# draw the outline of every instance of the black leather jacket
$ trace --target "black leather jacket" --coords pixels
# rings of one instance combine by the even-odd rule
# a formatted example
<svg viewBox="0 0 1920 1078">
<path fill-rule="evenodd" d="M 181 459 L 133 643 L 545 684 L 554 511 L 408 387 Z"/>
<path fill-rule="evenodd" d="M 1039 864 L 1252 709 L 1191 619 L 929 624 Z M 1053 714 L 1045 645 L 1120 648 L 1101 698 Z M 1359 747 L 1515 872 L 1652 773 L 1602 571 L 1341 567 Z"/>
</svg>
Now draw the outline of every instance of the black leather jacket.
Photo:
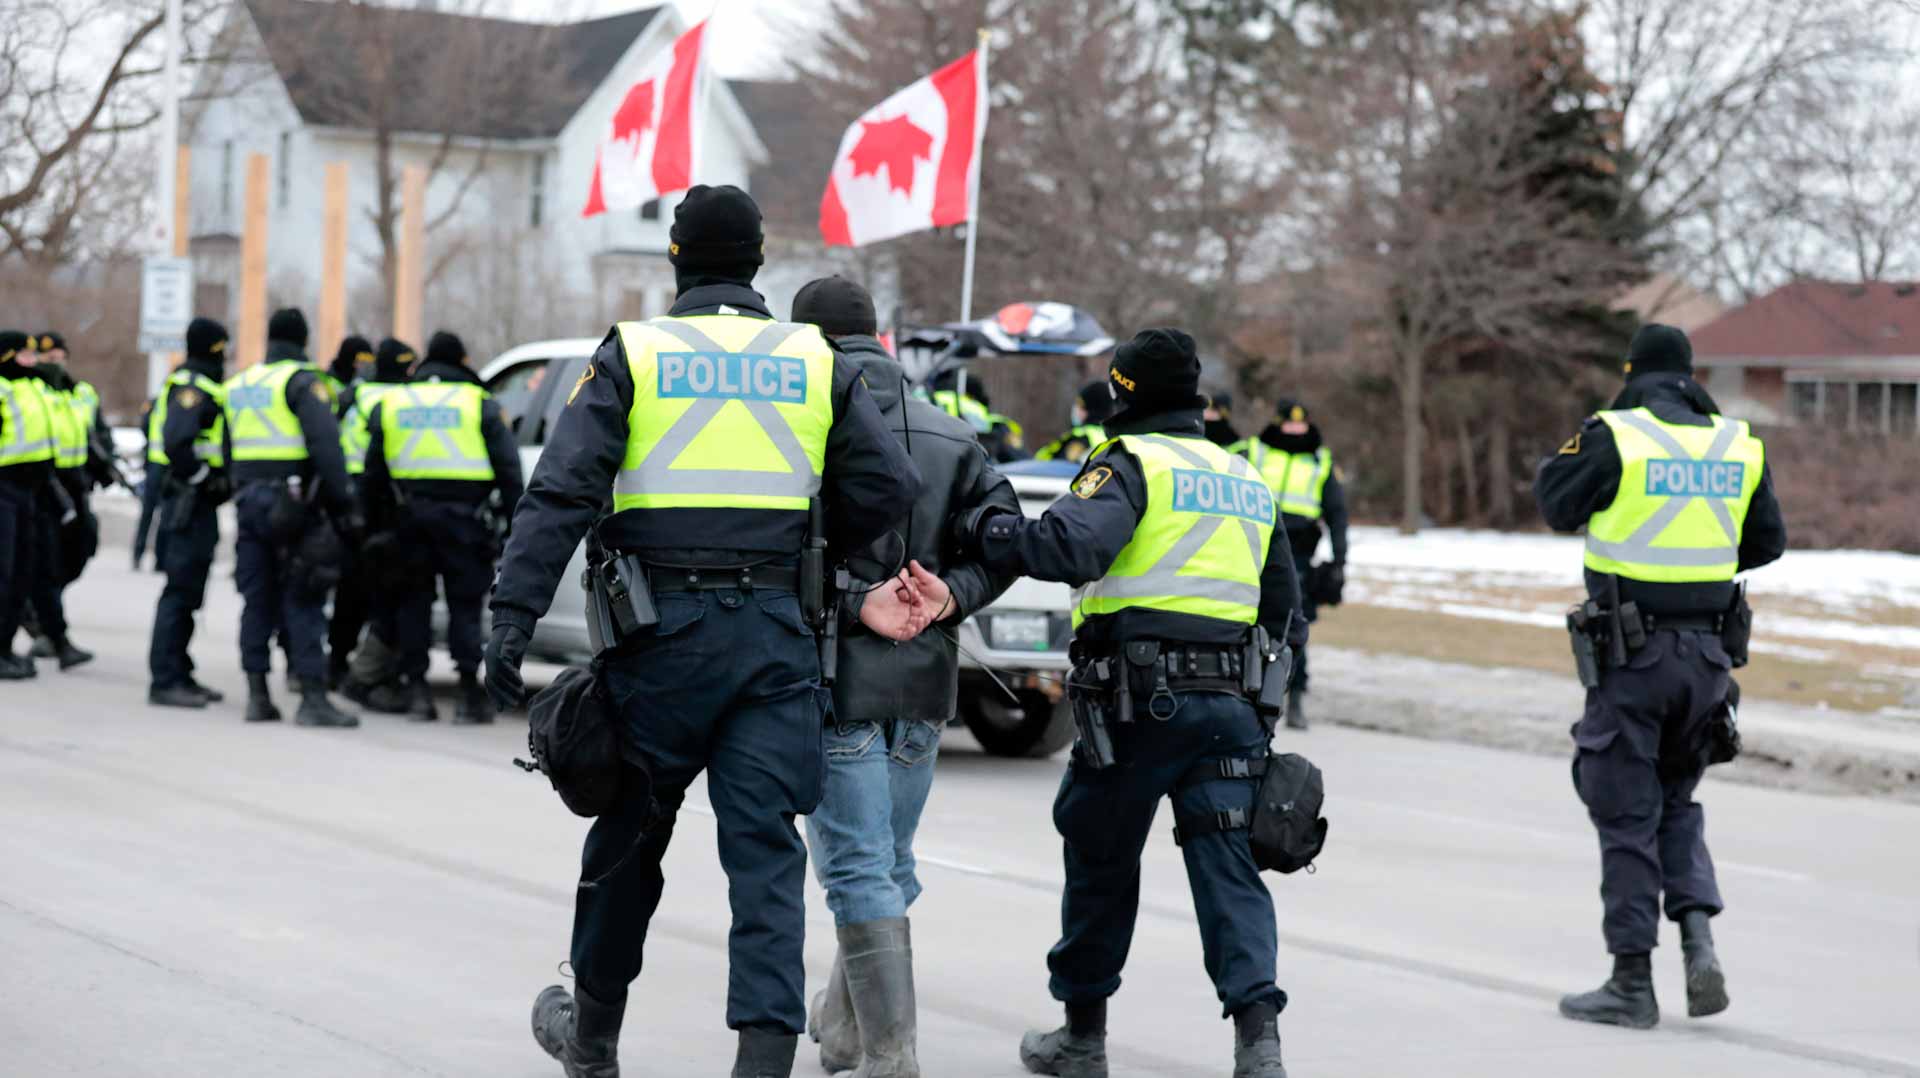
<svg viewBox="0 0 1920 1078">
<path fill-rule="evenodd" d="M 994 469 L 970 425 L 919 399 L 906 396 L 903 371 L 874 337 L 850 335 L 832 340 L 841 357 L 857 366 L 888 428 L 904 444 L 924 480 L 909 517 L 896 525 L 896 535 L 885 536 L 862 553 L 847 559 L 857 589 L 867 587 L 904 562 L 901 550 L 948 583 L 957 609 L 913 640 L 899 644 L 871 633 L 857 619 L 863 595 L 843 597 L 838 679 L 834 689 L 836 721 L 846 723 L 899 719 L 950 720 L 955 714 L 957 690 L 957 647 L 953 637 L 960 620 L 994 601 L 1016 578 L 1012 574 L 995 574 L 976 561 L 958 561 L 946 538 L 950 520 L 986 503 L 1019 512 L 1018 500 L 1009 481 Z"/>
</svg>

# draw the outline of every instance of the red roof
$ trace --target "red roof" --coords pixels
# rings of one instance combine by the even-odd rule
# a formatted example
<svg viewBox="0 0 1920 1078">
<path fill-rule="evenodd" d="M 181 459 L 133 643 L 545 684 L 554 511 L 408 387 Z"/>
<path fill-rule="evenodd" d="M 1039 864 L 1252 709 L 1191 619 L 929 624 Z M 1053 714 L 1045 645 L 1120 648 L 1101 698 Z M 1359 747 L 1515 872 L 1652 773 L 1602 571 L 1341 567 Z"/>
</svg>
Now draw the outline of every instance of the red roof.
<svg viewBox="0 0 1920 1078">
<path fill-rule="evenodd" d="M 1714 357 L 1778 358 L 1901 357 L 1920 356 L 1920 284 L 1904 282 L 1839 283 L 1800 279 L 1729 312 L 1693 332 L 1691 339 L 1696 357 L 1709 365 Z"/>
</svg>

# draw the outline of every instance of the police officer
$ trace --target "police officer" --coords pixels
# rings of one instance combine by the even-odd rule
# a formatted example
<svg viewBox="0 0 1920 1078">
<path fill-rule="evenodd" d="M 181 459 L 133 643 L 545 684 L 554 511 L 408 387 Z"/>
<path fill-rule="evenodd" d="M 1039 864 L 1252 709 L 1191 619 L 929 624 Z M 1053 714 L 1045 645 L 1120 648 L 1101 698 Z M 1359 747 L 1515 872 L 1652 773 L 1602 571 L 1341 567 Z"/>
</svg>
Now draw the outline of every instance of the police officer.
<svg viewBox="0 0 1920 1078">
<path fill-rule="evenodd" d="M 341 443 L 350 483 L 361 498 L 363 477 L 371 434 L 368 421 L 372 410 L 387 393 L 404 383 L 417 356 L 411 347 L 391 337 L 382 340 L 376 352 L 362 337 L 348 337 L 341 346 L 342 357 L 355 348 L 347 367 L 357 373 L 339 403 Z M 361 550 L 348 551 L 349 559 L 336 590 L 329 627 L 328 687 L 366 704 L 365 694 L 373 685 L 356 685 L 349 681 L 350 664 L 372 611 L 377 607 L 381 616 L 376 619 L 376 633 L 384 650 L 394 638 L 391 615 L 396 606 L 389 597 L 379 596 L 373 582 L 374 568 Z M 341 365 L 341 357 L 335 357 L 336 374 Z"/>
<path fill-rule="evenodd" d="M 69 638 L 63 591 L 78 576 L 98 545 L 98 525 L 90 509 L 91 476 L 94 411 L 87 408 L 81 386 L 61 364 L 66 355 L 63 340 L 51 333 L 32 337 L 31 370 L 42 382 L 55 453 L 53 482 L 44 486 L 39 547 L 42 552 L 40 568 L 29 589 L 36 638 L 31 652 L 35 657 L 56 658 L 62 671 L 92 661 L 93 654 L 74 645 Z"/>
<path fill-rule="evenodd" d="M 1230 392 L 1223 390 L 1216 390 L 1207 394 L 1208 405 L 1203 414 L 1206 437 L 1211 441 L 1232 451 L 1241 440 L 1232 423 L 1233 398 Z"/>
<path fill-rule="evenodd" d="M 368 413 L 369 442 L 360 493 L 366 520 L 394 524 L 406 548 L 424 556 L 423 570 L 409 577 L 394 620 L 407 711 L 414 719 L 431 720 L 438 716 L 427 680 L 435 576 L 441 580 L 448 606 L 448 644 L 459 674 L 461 694 L 453 720 L 458 723 L 490 723 L 495 715 L 476 675 L 482 659 L 481 610 L 494 570 L 493 532 L 486 519 L 489 494 L 498 489 L 504 512 L 511 513 L 522 495 L 522 482 L 517 444 L 498 407 L 471 371 L 464 343 L 454 334 L 439 331 L 430 340 L 426 356 L 407 383 L 381 394 Z"/>
<path fill-rule="evenodd" d="M 1069 429 L 1034 454 L 1037 460 L 1059 459 L 1077 463 L 1096 447 L 1107 440 L 1101 423 L 1112 413 L 1113 398 L 1104 381 L 1090 383 L 1079 391 L 1074 404 Z"/>
<path fill-rule="evenodd" d="M 1335 604 L 1344 583 L 1344 569 L 1348 552 L 1348 516 L 1343 481 L 1321 433 L 1304 404 L 1294 399 L 1279 400 L 1275 419 L 1257 435 L 1231 448 L 1251 461 L 1267 481 L 1277 500 L 1297 575 L 1302 582 L 1302 607 L 1309 622 L 1316 621 L 1321 597 Z M 1302 697 L 1308 689 L 1308 658 L 1305 646 L 1296 649 L 1287 712 L 1287 726 L 1303 730 L 1309 725 Z M 1312 562 L 1324 530 L 1331 542 L 1332 560 L 1315 580 Z"/>
<path fill-rule="evenodd" d="M 54 444 L 46 386 L 21 360 L 34 345 L 26 333 L 0 329 L 0 680 L 17 680 L 37 676 L 32 656 L 13 653 L 11 644 L 20 626 L 30 584 L 41 571 L 42 489 L 54 479 Z"/>
<path fill-rule="evenodd" d="M 805 851 L 793 822 L 819 802 L 828 696 L 822 688 L 816 643 L 797 602 L 797 555 L 808 540 L 810 498 L 823 500 L 826 538 L 839 551 L 862 549 L 886 531 L 917 494 L 919 478 L 850 364 L 836 360 L 816 328 L 776 322 L 750 282 L 764 259 L 760 212 L 739 188 L 694 186 L 675 210 L 669 252 L 680 292 L 667 317 L 616 325 L 570 392 L 516 515 L 493 598 L 493 627 L 487 650 L 488 689 L 502 707 L 521 700 L 520 660 L 577 546 L 610 500 L 612 513 L 597 526 L 606 547 L 644 561 L 659 619 L 612 652 L 601 675 L 629 749 L 646 760 L 654 791 L 599 817 L 586 839 L 573 931 L 574 995 L 555 985 L 539 995 L 533 1017 L 536 1040 L 576 1078 L 612 1076 L 629 983 L 638 975 L 649 921 L 663 892 L 660 866 L 685 789 L 704 768 L 732 905 L 727 1025 L 739 1033 L 734 1078 L 786 1078 L 805 1019 L 803 952 Z"/>
<path fill-rule="evenodd" d="M 232 486 L 227 463 L 231 455 L 225 411 L 224 363 L 230 339 L 225 327 L 209 318 L 196 318 L 187 326 L 185 361 L 167 378 L 157 399 L 152 425 L 158 431 L 164 460 L 179 463 L 161 471 L 166 488 L 159 500 L 158 521 L 167 544 L 156 549 L 159 566 L 167 581 L 156 607 L 149 654 L 150 682 L 148 704 L 161 707 L 201 708 L 224 699 L 225 695 L 196 681 L 189 646 L 219 539 L 217 508 L 232 498 Z"/>
<path fill-rule="evenodd" d="M 1650 966 L 1663 893 L 1667 917 L 1680 925 L 1690 1017 L 1717 1013 L 1729 1006 L 1724 976 L 1714 952 L 1708 921 L 1724 908 L 1705 841 L 1703 808 L 1692 799 L 1705 763 L 1697 751 L 1707 726 L 1728 700 L 1733 661 L 1720 636 L 1738 601 L 1735 574 L 1779 559 L 1786 547 L 1785 527 L 1761 443 L 1744 422 L 1727 419 L 1693 378 L 1691 344 L 1678 328 L 1654 324 L 1639 329 L 1629 346 L 1626 387 L 1609 409 L 1593 416 L 1539 472 L 1534 490 L 1546 521 L 1559 532 L 1586 528 L 1585 579 L 1607 632 L 1598 650 L 1623 662 L 1606 664 L 1574 730 L 1574 784 L 1600 836 L 1604 935 L 1615 968 L 1598 990 L 1561 999 L 1561 1014 L 1578 1020 L 1648 1028 L 1660 1018 Z"/>
<path fill-rule="evenodd" d="M 1177 824 L 1251 808 L 1257 784 L 1244 778 L 1222 778 L 1223 759 L 1264 759 L 1271 734 L 1234 676 L 1256 622 L 1278 638 L 1305 633 L 1304 620 L 1295 629 L 1298 589 L 1290 553 L 1274 539 L 1274 498 L 1250 465 L 1204 438 L 1195 342 L 1179 329 L 1143 331 L 1117 350 L 1108 377 L 1120 406 L 1104 425 L 1111 439 L 1089 456 L 1071 490 L 1038 520 L 986 508 L 965 518 L 958 539 L 988 566 L 1076 587 L 1073 694 L 1115 701 L 1131 694 L 1133 719 L 1109 726 L 1116 763 L 1102 767 L 1085 745 L 1077 749 L 1053 808 L 1066 859 L 1061 938 L 1049 955 L 1052 994 L 1066 1006 L 1066 1026 L 1022 1040 L 1021 1058 L 1033 1073 L 1095 1078 L 1106 1075 L 1105 1001 L 1118 989 L 1137 914 L 1141 854 L 1161 798 L 1172 797 Z M 1273 901 L 1258 874 L 1245 829 L 1216 828 L 1188 836 L 1182 847 L 1200 923 L 1206 968 L 1235 1027 L 1235 1076 L 1284 1078 L 1277 1018 L 1288 997 L 1274 984 L 1277 942 Z"/>
<path fill-rule="evenodd" d="M 374 346 L 364 337 L 354 333 L 343 338 L 325 373 L 326 380 L 342 412 L 351 387 L 371 372 L 375 362 Z"/>
<path fill-rule="evenodd" d="M 304 353 L 309 329 L 298 309 L 282 309 L 270 317 L 266 361 L 243 370 L 225 384 L 231 475 L 237 491 L 236 579 L 244 599 L 240 637 L 242 667 L 248 678 L 247 722 L 276 721 L 281 717 L 269 694 L 270 648 L 275 631 L 284 632 L 291 666 L 302 698 L 294 720 L 304 726 L 357 727 L 359 719 L 336 708 L 326 694 L 324 594 L 316 595 L 300 572 L 294 552 L 322 522 L 317 514 L 330 513 L 353 549 L 361 532 L 346 475 L 331 390 Z"/>
</svg>

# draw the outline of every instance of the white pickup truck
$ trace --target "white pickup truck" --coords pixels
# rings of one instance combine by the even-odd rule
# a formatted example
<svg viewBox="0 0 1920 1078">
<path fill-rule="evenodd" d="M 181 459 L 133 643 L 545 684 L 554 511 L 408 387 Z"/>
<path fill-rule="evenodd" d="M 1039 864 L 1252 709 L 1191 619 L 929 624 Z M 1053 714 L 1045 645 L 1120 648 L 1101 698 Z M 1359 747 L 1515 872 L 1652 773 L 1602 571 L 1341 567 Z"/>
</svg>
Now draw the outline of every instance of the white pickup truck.
<svg viewBox="0 0 1920 1078">
<path fill-rule="evenodd" d="M 995 604 L 965 621 L 956 632 L 961 649 L 959 716 L 987 752 L 1003 756 L 1051 755 L 1072 742 L 1073 728 L 1063 691 L 1071 632 L 1069 591 L 1064 585 L 1021 578 Z M 600 342 L 592 337 L 541 341 L 513 348 L 482 368 L 482 380 L 514 427 L 526 474 L 531 477 L 547 435 L 566 400 L 567 394 Z M 560 663 L 585 662 L 590 656 L 580 578 L 585 568 L 584 547 L 576 550 L 549 614 L 538 625 L 528 650 L 530 657 Z M 1015 465 L 1006 469 L 1027 515 L 1038 516 L 1068 489 L 1072 471 L 1049 465 Z"/>
</svg>

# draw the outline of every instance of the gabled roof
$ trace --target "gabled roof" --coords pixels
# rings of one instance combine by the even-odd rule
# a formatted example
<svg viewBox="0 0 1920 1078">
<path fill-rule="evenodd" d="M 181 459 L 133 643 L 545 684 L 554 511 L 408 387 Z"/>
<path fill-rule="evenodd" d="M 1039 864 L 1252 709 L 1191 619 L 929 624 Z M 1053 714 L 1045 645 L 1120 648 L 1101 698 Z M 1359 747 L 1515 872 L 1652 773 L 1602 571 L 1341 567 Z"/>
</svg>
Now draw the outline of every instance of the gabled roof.
<svg viewBox="0 0 1920 1078">
<path fill-rule="evenodd" d="M 1800 359 L 1854 357 L 1920 357 L 1920 284 L 1905 282 L 1874 282 L 1851 284 L 1799 279 L 1721 316 L 1691 334 L 1695 356 L 1709 366 L 1713 357 Z"/>
<path fill-rule="evenodd" d="M 662 5 L 571 24 L 531 23 L 429 10 L 326 3 L 315 0 L 244 0 L 270 60 L 304 122 L 317 126 L 365 127 L 377 104 L 386 108 L 390 129 L 496 139 L 540 138 L 558 134 L 662 10 Z M 477 71 L 477 77 L 498 80 L 505 107 L 448 109 L 444 97 L 426 90 L 437 64 L 445 64 L 452 48 L 476 58 L 512 57 L 509 69 Z M 380 79 L 357 79 L 349 69 L 366 41 L 376 41 L 389 74 Z M 377 91 L 386 99 L 376 104 L 371 95 Z M 348 25 L 348 16 L 367 21 Z"/>
</svg>

